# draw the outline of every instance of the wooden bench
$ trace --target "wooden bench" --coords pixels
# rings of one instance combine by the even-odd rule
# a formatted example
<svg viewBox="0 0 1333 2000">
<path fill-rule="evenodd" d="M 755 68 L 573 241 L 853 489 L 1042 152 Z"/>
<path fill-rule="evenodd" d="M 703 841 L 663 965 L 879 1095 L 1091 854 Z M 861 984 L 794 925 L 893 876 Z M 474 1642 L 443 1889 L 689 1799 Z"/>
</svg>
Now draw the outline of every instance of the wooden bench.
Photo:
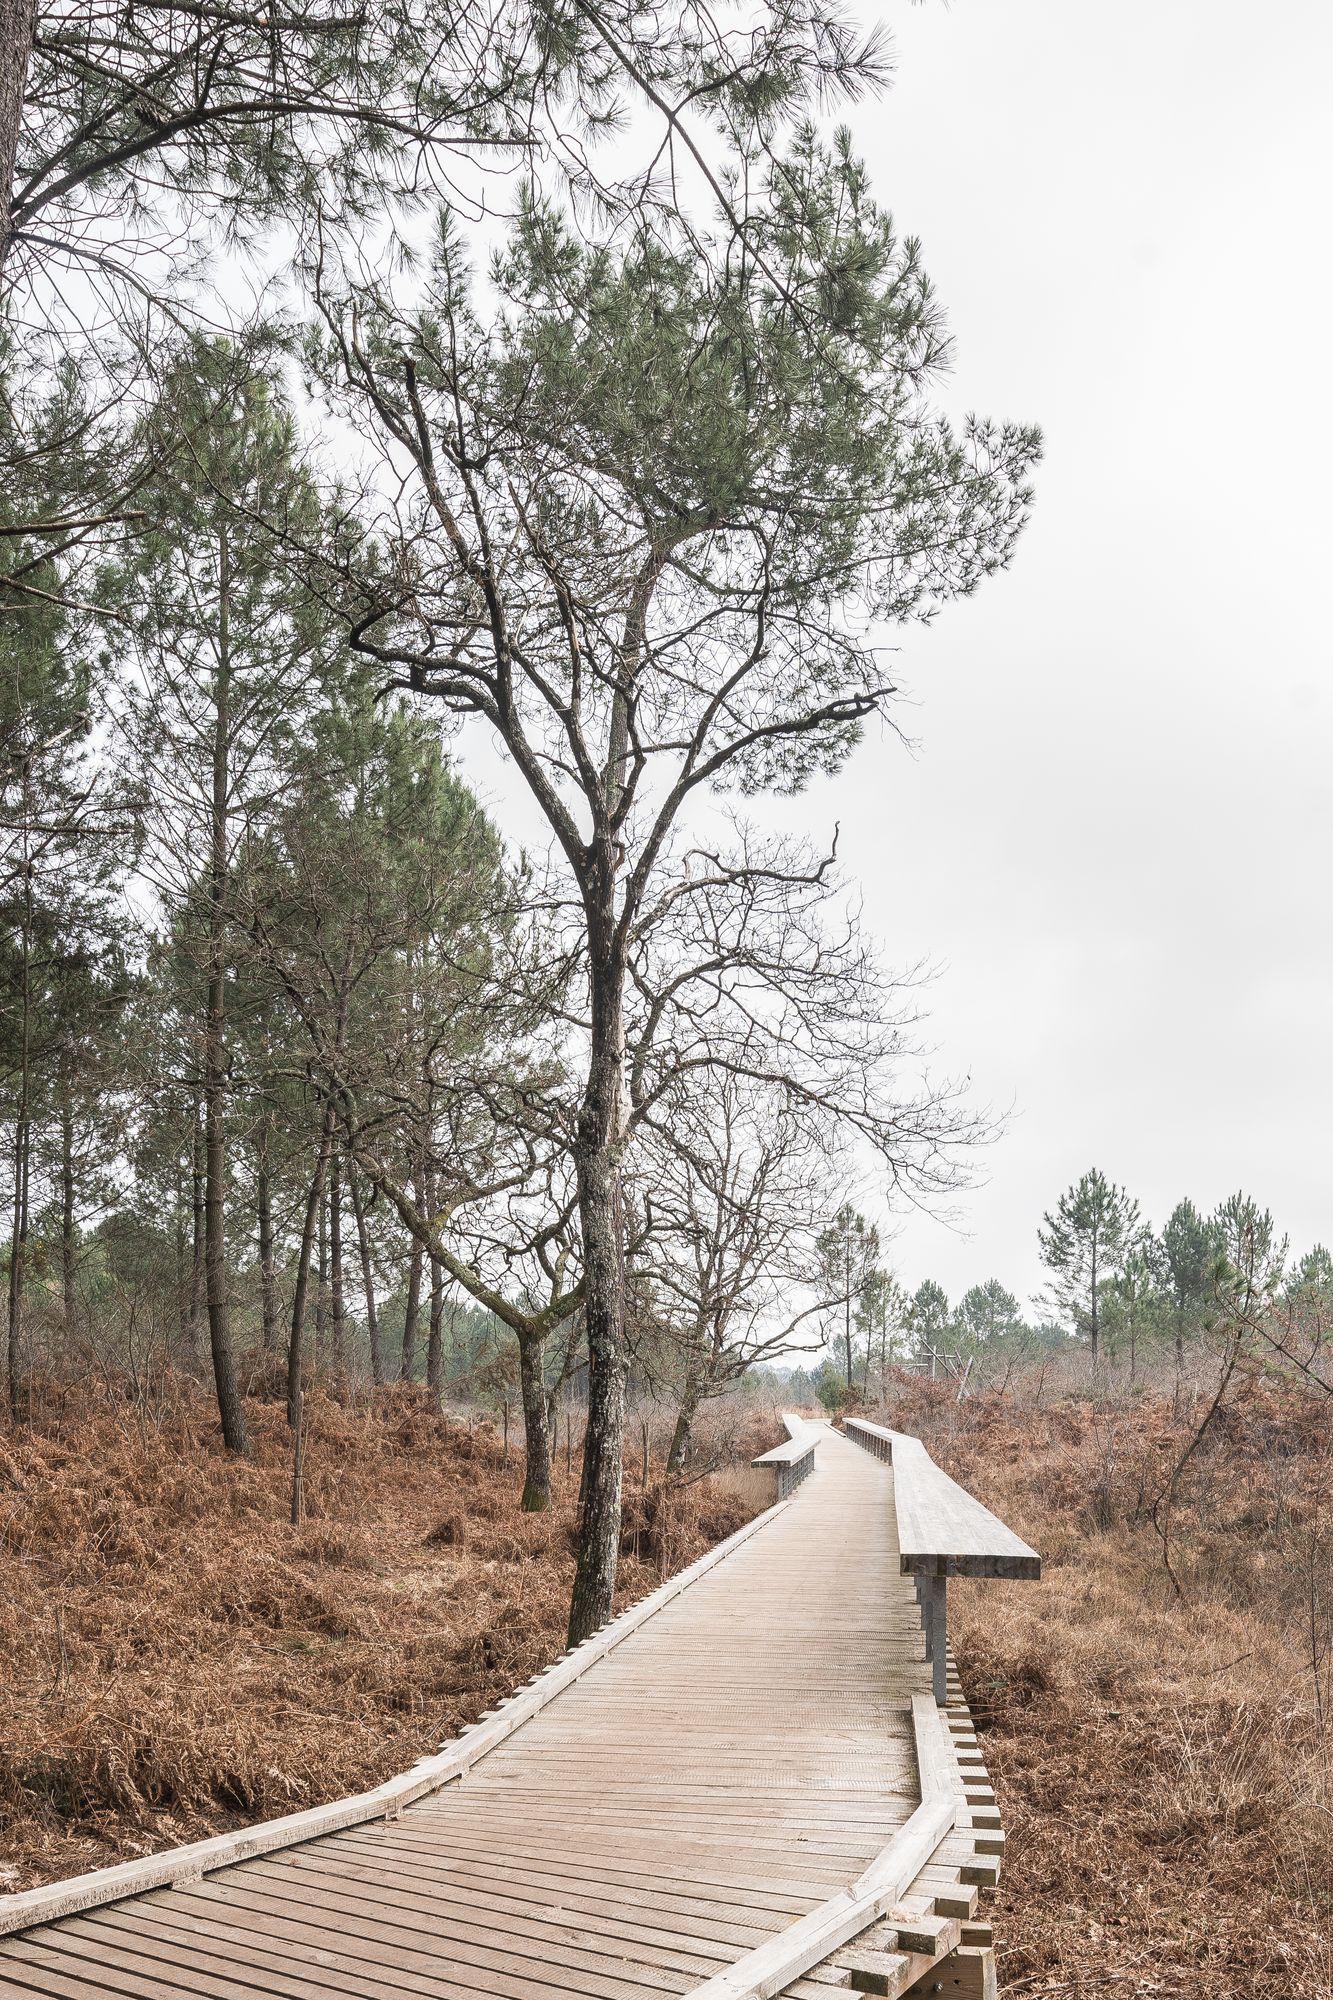
<svg viewBox="0 0 1333 2000">
<path fill-rule="evenodd" d="M 771 1468 L 776 1478 L 776 1501 L 785 1500 L 813 1468 L 815 1448 L 821 1434 L 820 1430 L 798 1415 L 785 1412 L 782 1419 L 789 1435 L 786 1441 L 752 1460 L 753 1467 Z"/>
<path fill-rule="evenodd" d="M 844 1421 L 845 1435 L 892 1466 L 901 1571 L 915 1578 L 925 1631 L 935 1697 L 942 1706 L 947 1698 L 947 1578 L 952 1575 L 1035 1580 L 1041 1576 L 1041 1557 L 991 1512 L 937 1466 L 919 1439 L 854 1417 Z"/>
</svg>

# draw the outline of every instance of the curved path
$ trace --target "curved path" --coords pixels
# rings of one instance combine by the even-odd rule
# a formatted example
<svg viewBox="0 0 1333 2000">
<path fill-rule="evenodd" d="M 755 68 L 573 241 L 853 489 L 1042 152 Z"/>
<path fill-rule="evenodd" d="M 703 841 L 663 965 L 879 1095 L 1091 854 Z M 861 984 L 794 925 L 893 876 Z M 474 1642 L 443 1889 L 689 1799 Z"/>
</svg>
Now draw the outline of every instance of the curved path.
<svg viewBox="0 0 1333 2000">
<path fill-rule="evenodd" d="M 814 1472 L 794 1494 L 546 1701 L 457 1778 L 396 1811 L 197 1876 L 0 1936 L 0 1995 L 254 2000 L 257 1993 L 303 2000 L 467 2000 L 486 1995 L 515 2000 L 641 2000 L 690 1993 L 856 1881 L 920 1803 L 911 1700 L 930 1688 L 913 1580 L 900 1574 L 889 1469 L 833 1431 L 821 1437 Z"/>
</svg>

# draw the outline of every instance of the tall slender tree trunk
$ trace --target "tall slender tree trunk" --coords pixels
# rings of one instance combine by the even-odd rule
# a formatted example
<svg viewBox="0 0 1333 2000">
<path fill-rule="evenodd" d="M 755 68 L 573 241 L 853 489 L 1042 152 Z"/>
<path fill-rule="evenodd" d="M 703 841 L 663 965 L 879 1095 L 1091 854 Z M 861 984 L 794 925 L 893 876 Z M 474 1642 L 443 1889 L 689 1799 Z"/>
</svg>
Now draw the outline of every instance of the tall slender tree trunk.
<svg viewBox="0 0 1333 2000">
<path fill-rule="evenodd" d="M 193 1105 L 192 1140 L 192 1236 L 190 1290 L 187 1328 L 192 1356 L 197 1360 L 204 1287 L 205 1197 L 206 1178 L 204 1129 L 202 1096 L 196 1094 Z"/>
<path fill-rule="evenodd" d="M 423 1271 L 423 1249 L 414 1238 L 410 1259 L 406 1303 L 403 1327 L 400 1369 L 400 1380 L 407 1383 L 415 1379 L 416 1349 Z M 424 1207 L 424 1193 L 421 1173 L 418 1169 L 413 1178 L 413 1200 L 419 1211 Z"/>
<path fill-rule="evenodd" d="M 614 919 L 614 861 L 611 841 L 606 841 L 600 869 L 599 908 L 589 926 L 591 1041 L 589 1068 L 577 1125 L 575 1161 L 584 1264 L 585 1320 L 588 1349 L 588 1413 L 585 1437 L 578 1555 L 569 1624 L 569 1644 L 579 1644 L 611 1616 L 619 1546 L 626 1377 L 624 1325 L 624 1222 L 621 1160 L 623 1077 L 623 959 Z"/>
<path fill-rule="evenodd" d="M 328 1328 L 328 1218 L 327 1173 L 326 1168 L 326 1185 L 322 1191 L 318 1211 L 317 1238 L 317 1276 L 315 1322 L 315 1348 L 318 1364 L 323 1365 L 326 1359 Z"/>
<path fill-rule="evenodd" d="M 544 1363 L 545 1343 L 540 1337 L 524 1336 L 519 1339 L 520 1386 L 525 1432 L 525 1480 L 520 1505 L 524 1512 L 544 1511 L 551 1506 L 551 1436 L 549 1412 L 544 1381 Z"/>
<path fill-rule="evenodd" d="M 226 1109 L 225 931 L 228 864 L 227 841 L 229 806 L 230 732 L 230 551 L 225 529 L 219 537 L 218 659 L 215 687 L 204 1080 L 205 1126 L 205 1288 L 213 1369 L 223 1437 L 228 1450 L 247 1454 L 249 1444 L 231 1340 L 225 1245 Z"/>
<path fill-rule="evenodd" d="M 333 1354 L 336 1366 L 341 1369 L 347 1365 L 342 1232 L 342 1150 L 335 1144 L 331 1155 L 329 1169 L 329 1253 L 330 1309 Z"/>
<path fill-rule="evenodd" d="M 435 1409 L 443 1409 L 444 1368 L 443 1337 L 445 1294 L 445 1275 L 443 1266 L 433 1256 L 430 1261 L 430 1298 L 427 1364 L 427 1385 L 430 1401 Z"/>
<path fill-rule="evenodd" d="M 0 278 L 3 273 L 12 238 L 12 208 L 16 160 L 30 62 L 34 45 L 38 0 L 0 0 Z"/>
<path fill-rule="evenodd" d="M 850 1256 L 851 1226 L 850 1214 L 846 1214 L 844 1223 L 845 1275 L 845 1317 L 844 1321 L 845 1377 L 848 1395 L 853 1395 L 854 1383 L 851 1320 L 851 1260 Z"/>
<path fill-rule="evenodd" d="M 298 1433 L 301 1422 L 304 1350 L 304 1329 L 312 1252 L 320 1212 L 334 1124 L 334 1109 L 329 1104 L 325 1109 L 316 1164 L 309 1187 L 296 1268 L 288 1351 L 287 1411 L 289 1426 Z"/>
<path fill-rule="evenodd" d="M 30 1130 L 33 892 L 33 880 L 29 833 L 31 817 L 31 760 L 25 755 L 21 771 L 23 798 L 22 901 L 20 960 L 19 1083 L 13 1154 L 13 1195 L 7 1311 L 7 1374 L 10 1414 L 16 1422 L 20 1414 L 19 1374 L 22 1313 L 28 1232 L 28 1188 L 30 1164 Z"/>
<path fill-rule="evenodd" d="M 17 1421 L 20 1415 L 19 1383 L 22 1318 L 29 1225 L 29 1192 L 31 1128 L 25 1102 L 16 1126 L 14 1161 L 14 1189 L 8 1298 L 8 1379 L 11 1416 Z"/>
<path fill-rule="evenodd" d="M 74 1132 L 73 1109 L 67 1089 L 62 1092 L 60 1111 L 61 1265 L 63 1317 L 67 1328 L 73 1324 L 76 1306 L 76 1239 L 75 1235 L 76 1185 L 74 1162 Z"/>
<path fill-rule="evenodd" d="M 262 1344 L 265 1353 L 272 1353 L 278 1345 L 277 1307 L 269 1161 L 269 1138 L 266 1125 L 261 1130 L 257 1152 L 256 1192 L 261 1299 Z"/>
<path fill-rule="evenodd" d="M 10 1413 L 16 1422 L 20 1414 L 19 1373 L 20 1339 L 27 1241 L 28 1183 L 30 1147 L 31 953 L 32 888 L 31 869 L 25 842 L 23 917 L 21 948 L 20 1036 L 19 1096 L 16 1115 L 13 1157 L 13 1195 L 7 1313 L 7 1373 Z"/>
<path fill-rule="evenodd" d="M 185 1222 L 185 1194 L 183 1169 L 178 1162 L 175 1196 L 175 1239 L 178 1336 L 183 1350 L 188 1345 L 190 1337 L 189 1303 L 190 1291 L 190 1267 L 187 1255 L 187 1240 Z"/>
<path fill-rule="evenodd" d="M 364 1203 L 361 1195 L 359 1179 L 354 1167 L 349 1163 L 350 1189 L 358 1237 L 365 1311 L 369 1344 L 372 1379 L 377 1386 L 386 1380 L 375 1293 L 374 1273 Z"/>
</svg>

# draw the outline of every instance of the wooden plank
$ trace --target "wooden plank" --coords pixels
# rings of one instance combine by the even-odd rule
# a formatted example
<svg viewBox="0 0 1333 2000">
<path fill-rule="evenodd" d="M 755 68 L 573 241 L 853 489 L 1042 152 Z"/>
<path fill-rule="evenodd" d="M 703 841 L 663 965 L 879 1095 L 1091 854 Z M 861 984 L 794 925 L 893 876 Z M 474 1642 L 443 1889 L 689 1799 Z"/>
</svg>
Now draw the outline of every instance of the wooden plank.
<svg viewBox="0 0 1333 2000">
<path fill-rule="evenodd" d="M 754 1949 L 728 1970 L 692 1990 L 687 2000 L 769 2000 L 849 1941 L 896 1902 L 954 1824 L 957 1809 L 938 1710 L 930 1697 L 913 1695 L 913 1718 L 921 1783 L 921 1803 L 903 1828 L 848 1890 L 832 1898 L 767 1943 Z"/>
</svg>

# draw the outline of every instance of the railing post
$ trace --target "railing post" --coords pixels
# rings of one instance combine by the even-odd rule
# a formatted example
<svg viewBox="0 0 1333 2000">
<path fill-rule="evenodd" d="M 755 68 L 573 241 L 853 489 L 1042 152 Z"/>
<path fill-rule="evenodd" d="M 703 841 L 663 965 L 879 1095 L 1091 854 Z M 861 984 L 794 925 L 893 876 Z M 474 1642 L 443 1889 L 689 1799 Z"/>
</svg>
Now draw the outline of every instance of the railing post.
<svg viewBox="0 0 1333 2000">
<path fill-rule="evenodd" d="M 931 1662 L 933 1695 L 937 1706 L 947 1706 L 947 1576 L 939 1575 L 928 1578 L 929 1590 L 928 1611 L 929 1623 L 928 1654 Z"/>
</svg>

